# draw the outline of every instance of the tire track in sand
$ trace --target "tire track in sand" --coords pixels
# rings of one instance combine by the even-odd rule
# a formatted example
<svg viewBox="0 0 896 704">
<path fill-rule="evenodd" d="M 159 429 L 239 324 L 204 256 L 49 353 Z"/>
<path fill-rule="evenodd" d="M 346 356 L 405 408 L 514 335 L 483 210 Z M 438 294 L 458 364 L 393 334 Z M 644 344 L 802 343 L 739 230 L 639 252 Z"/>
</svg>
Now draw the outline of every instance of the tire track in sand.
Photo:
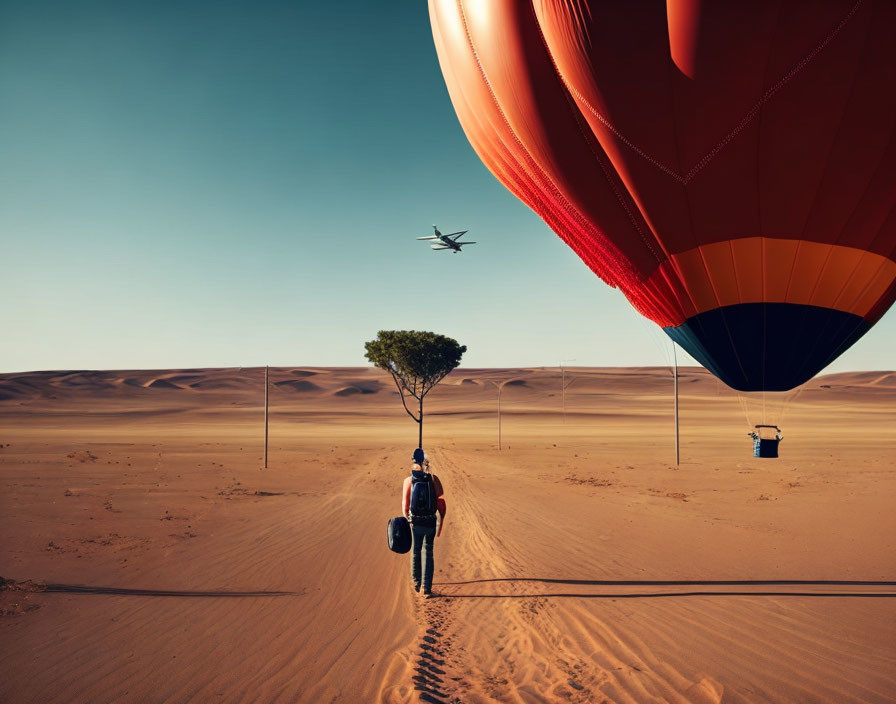
<svg viewBox="0 0 896 704">
<path fill-rule="evenodd" d="M 457 673 L 456 658 L 454 652 L 454 642 L 451 632 L 453 625 L 453 616 L 450 604 L 437 598 L 417 603 L 415 615 L 418 629 L 415 656 L 413 660 L 412 676 L 413 686 L 421 701 L 433 704 L 455 704 L 461 701 L 457 696 L 458 682 L 462 679 Z"/>
<path fill-rule="evenodd" d="M 432 704 L 458 704 L 479 699 L 473 682 L 480 678 L 480 673 L 469 663 L 476 647 L 471 648 L 458 622 L 458 617 L 464 618 L 465 605 L 451 599 L 449 594 L 436 591 L 433 599 L 419 601 L 415 606 L 416 633 L 411 679 L 420 701 Z M 505 546 L 491 525 L 482 502 L 470 484 L 470 475 L 441 450 L 432 452 L 433 463 L 442 470 L 450 484 L 446 489 L 451 518 L 446 524 L 446 540 L 440 538 L 435 542 L 439 547 L 436 557 L 437 573 L 447 574 L 455 562 L 453 546 L 463 550 L 463 562 L 474 566 L 472 574 L 478 577 L 489 576 L 493 573 L 519 575 L 520 561 Z M 494 686 L 500 688 L 501 681 L 493 681 Z"/>
</svg>

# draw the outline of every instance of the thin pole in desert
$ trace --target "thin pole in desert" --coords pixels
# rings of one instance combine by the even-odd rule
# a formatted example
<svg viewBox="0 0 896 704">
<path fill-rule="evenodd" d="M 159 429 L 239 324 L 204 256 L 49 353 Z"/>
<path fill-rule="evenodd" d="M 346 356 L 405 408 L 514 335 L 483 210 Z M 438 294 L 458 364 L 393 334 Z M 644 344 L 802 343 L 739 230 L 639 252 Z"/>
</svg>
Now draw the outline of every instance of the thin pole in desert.
<svg viewBox="0 0 896 704">
<path fill-rule="evenodd" d="M 561 360 L 560 364 L 561 376 L 561 387 L 562 409 L 562 416 L 564 424 L 566 420 L 566 415 L 565 392 L 566 388 L 565 379 L 565 373 L 564 362 L 572 361 L 576 361 L 574 357 L 569 359 Z"/>
<path fill-rule="evenodd" d="M 265 365 L 264 412 L 264 469 L 268 468 L 268 440 L 269 434 L 268 430 L 269 412 L 269 367 Z"/>
<path fill-rule="evenodd" d="M 497 387 L 497 408 L 498 430 L 498 439 L 499 451 L 502 450 L 502 431 L 501 408 L 501 393 L 503 386 L 507 381 L 499 383 L 491 380 L 486 380 Z"/>
<path fill-rule="evenodd" d="M 673 372 L 674 384 L 674 404 L 675 426 L 675 438 L 676 460 L 676 466 L 680 465 L 679 425 L 679 390 L 678 371 L 676 346 L 674 342 L 672 343 L 674 364 Z"/>
</svg>

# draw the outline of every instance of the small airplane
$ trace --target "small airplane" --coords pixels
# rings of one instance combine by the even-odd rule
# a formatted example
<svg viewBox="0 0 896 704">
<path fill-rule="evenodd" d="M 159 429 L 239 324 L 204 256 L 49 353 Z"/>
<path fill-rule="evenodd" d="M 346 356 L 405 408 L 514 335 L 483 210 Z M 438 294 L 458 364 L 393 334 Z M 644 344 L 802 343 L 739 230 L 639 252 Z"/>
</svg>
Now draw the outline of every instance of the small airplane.
<svg viewBox="0 0 896 704">
<path fill-rule="evenodd" d="M 433 225 L 434 235 L 416 238 L 419 240 L 436 240 L 431 245 L 431 249 L 436 250 L 452 249 L 454 254 L 462 250 L 462 246 L 477 243 L 475 242 L 459 242 L 458 239 L 468 231 L 461 231 L 445 235 L 440 232 L 436 225 Z"/>
</svg>

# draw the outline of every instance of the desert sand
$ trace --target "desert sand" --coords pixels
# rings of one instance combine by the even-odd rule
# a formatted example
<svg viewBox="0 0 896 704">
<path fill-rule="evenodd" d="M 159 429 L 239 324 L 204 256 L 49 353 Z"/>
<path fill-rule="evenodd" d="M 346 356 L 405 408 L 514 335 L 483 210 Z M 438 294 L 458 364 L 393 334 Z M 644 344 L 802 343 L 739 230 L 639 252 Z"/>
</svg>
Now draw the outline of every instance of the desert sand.
<svg viewBox="0 0 896 704">
<path fill-rule="evenodd" d="M 0 488 L 2 492 L 0 702 L 831 702 L 896 702 L 896 372 L 834 374 L 811 382 L 782 409 L 770 397 L 766 415 L 786 412 L 780 459 L 753 459 L 740 400 L 703 370 L 684 369 L 681 380 L 681 465 L 675 466 L 671 375 L 668 369 L 569 369 L 564 400 L 558 369 L 458 369 L 428 397 L 424 444 L 447 491 L 448 514 L 443 536 L 436 541 L 436 599 L 421 602 L 410 586 L 408 557 L 387 551 L 384 524 L 400 511 L 399 489 L 418 435 L 385 373 L 363 368 L 272 368 L 270 466 L 262 470 L 262 369 L 38 372 L 0 375 Z M 502 450 L 498 450 L 495 385 L 502 381 Z"/>
</svg>

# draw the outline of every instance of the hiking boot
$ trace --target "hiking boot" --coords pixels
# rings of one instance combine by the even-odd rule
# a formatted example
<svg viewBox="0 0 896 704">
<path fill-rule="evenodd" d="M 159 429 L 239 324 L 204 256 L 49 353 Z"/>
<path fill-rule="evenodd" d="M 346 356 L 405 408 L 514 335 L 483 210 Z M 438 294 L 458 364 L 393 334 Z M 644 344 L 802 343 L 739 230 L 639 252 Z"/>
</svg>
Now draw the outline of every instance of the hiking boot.
<svg viewBox="0 0 896 704">
<path fill-rule="evenodd" d="M 425 590 L 424 592 L 423 590 L 423 598 L 426 599 L 430 599 L 434 596 L 433 595 L 432 591 Z"/>
<path fill-rule="evenodd" d="M 414 583 L 413 586 L 414 591 L 419 593 L 420 591 L 421 585 L 418 583 Z"/>
</svg>

